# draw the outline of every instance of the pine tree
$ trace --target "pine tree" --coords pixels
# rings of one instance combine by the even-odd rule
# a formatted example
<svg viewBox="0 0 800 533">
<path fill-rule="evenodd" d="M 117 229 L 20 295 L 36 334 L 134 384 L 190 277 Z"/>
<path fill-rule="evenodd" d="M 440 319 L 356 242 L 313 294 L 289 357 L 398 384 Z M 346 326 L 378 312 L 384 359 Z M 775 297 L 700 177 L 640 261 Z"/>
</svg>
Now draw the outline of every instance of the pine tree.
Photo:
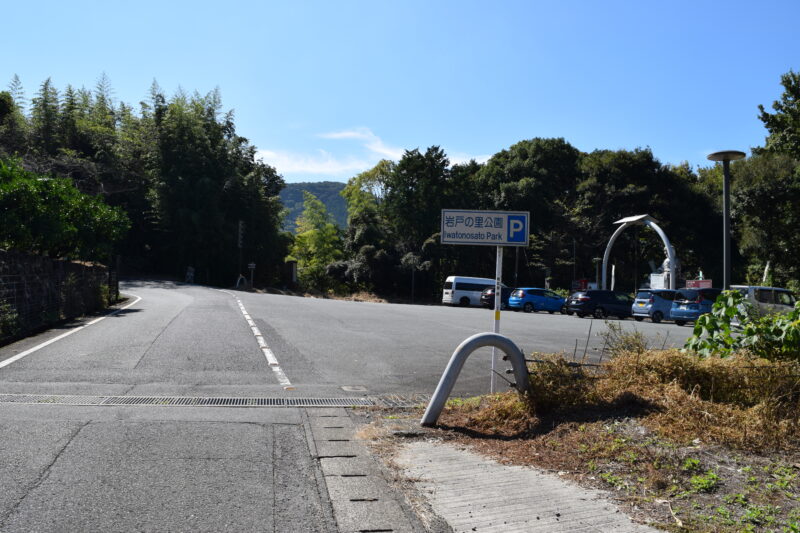
<svg viewBox="0 0 800 533">
<path fill-rule="evenodd" d="M 32 145 L 40 152 L 47 155 L 55 155 L 58 149 L 59 113 L 60 107 L 58 90 L 53 86 L 51 79 L 47 78 L 42 84 L 39 91 L 32 101 L 31 119 L 32 125 Z"/>
</svg>

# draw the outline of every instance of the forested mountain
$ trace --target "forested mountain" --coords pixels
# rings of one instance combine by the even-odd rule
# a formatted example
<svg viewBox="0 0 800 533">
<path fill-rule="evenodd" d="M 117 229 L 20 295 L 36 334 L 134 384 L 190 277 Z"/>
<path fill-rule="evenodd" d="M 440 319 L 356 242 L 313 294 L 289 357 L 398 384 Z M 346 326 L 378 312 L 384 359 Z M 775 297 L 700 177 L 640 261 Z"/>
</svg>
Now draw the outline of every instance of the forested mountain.
<svg viewBox="0 0 800 533">
<path fill-rule="evenodd" d="M 280 194 L 281 201 L 288 212 L 283 221 L 283 230 L 296 232 L 296 222 L 303 210 L 303 191 L 310 192 L 322 202 L 338 227 L 344 229 L 347 224 L 347 206 L 345 200 L 340 194 L 346 183 L 326 181 L 315 182 L 287 183 Z"/>
</svg>

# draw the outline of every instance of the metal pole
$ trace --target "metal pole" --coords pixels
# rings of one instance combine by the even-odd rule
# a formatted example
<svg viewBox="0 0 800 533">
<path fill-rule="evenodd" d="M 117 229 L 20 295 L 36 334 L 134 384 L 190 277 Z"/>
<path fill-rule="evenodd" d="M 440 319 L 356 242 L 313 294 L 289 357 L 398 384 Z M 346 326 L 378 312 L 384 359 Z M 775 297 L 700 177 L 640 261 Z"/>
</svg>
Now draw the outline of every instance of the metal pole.
<svg viewBox="0 0 800 533">
<path fill-rule="evenodd" d="M 721 161 L 723 164 L 723 289 L 727 290 L 730 288 L 731 276 L 731 249 L 730 226 L 730 161 L 735 160 L 743 159 L 747 156 L 744 152 L 733 150 L 728 150 L 709 154 L 707 158 L 712 161 Z"/>
<path fill-rule="evenodd" d="M 515 247 L 515 253 L 514 274 L 514 287 L 518 287 L 518 257 L 519 247 Z"/>
<path fill-rule="evenodd" d="M 576 240 L 577 239 L 573 238 L 573 277 L 572 281 L 574 281 L 577 279 L 576 268 Z"/>
<path fill-rule="evenodd" d="M 730 287 L 731 275 L 731 250 L 730 227 L 730 161 L 726 158 L 723 162 L 723 289 L 727 291 Z"/>
<path fill-rule="evenodd" d="M 496 255 L 495 293 L 494 317 L 493 322 L 493 332 L 498 335 L 500 331 L 500 317 L 502 301 L 501 292 L 502 294 L 502 254 L 503 248 L 498 245 Z M 491 371 L 490 390 L 492 394 L 495 392 L 495 383 L 496 351 L 495 347 L 492 347 Z"/>
</svg>

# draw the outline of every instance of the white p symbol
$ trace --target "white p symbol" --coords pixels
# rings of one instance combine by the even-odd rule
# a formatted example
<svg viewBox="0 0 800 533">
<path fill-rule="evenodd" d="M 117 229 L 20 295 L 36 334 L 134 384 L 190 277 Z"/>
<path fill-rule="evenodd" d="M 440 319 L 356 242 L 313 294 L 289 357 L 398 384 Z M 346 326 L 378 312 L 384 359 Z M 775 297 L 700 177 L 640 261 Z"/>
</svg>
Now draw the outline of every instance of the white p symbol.
<svg viewBox="0 0 800 533">
<path fill-rule="evenodd" d="M 519 232 L 523 231 L 524 227 L 522 220 L 510 220 L 509 235 L 510 239 L 515 239 L 515 234 Z"/>
</svg>

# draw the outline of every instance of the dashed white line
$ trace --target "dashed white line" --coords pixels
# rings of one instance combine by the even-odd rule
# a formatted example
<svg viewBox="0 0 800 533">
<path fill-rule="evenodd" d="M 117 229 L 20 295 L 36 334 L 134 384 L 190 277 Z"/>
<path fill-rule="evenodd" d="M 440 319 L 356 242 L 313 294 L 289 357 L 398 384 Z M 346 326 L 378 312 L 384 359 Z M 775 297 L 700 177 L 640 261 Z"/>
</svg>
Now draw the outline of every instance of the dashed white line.
<svg viewBox="0 0 800 533">
<path fill-rule="evenodd" d="M 285 390 L 294 390 L 294 387 L 286 375 L 282 370 L 276 357 L 269 347 L 263 335 L 257 327 L 241 301 L 235 294 L 225 290 L 219 290 L 234 297 L 257 342 L 269 365 L 279 382 Z"/>
<path fill-rule="evenodd" d="M 130 294 L 136 298 L 136 300 L 108 314 L 95 319 L 83 325 L 70 330 L 60 335 L 31 348 L 5 360 L 0 363 L 0 368 L 7 366 L 41 349 L 81 330 L 87 327 L 97 323 L 111 316 L 113 316 L 139 302 L 143 298 Z"/>
</svg>

